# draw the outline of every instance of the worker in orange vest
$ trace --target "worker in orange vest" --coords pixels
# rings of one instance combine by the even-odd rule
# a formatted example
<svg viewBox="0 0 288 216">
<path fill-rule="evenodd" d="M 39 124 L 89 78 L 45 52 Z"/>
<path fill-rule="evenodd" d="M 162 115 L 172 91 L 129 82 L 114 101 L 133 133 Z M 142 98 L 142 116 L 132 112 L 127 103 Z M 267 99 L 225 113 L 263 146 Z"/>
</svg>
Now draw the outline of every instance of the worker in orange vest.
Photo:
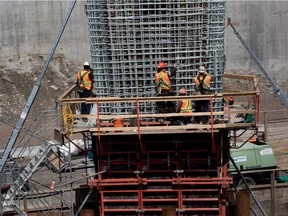
<svg viewBox="0 0 288 216">
<path fill-rule="evenodd" d="M 93 86 L 93 72 L 90 66 L 90 63 L 88 62 L 84 62 L 83 66 L 83 70 L 77 72 L 77 91 L 79 95 L 80 98 L 85 98 L 92 97 L 93 95 L 93 90 L 92 92 Z M 90 114 L 91 104 L 81 103 L 81 114 Z M 87 121 L 87 117 L 82 120 Z"/>
<path fill-rule="evenodd" d="M 171 81 L 169 76 L 166 70 L 167 70 L 167 63 L 163 62 L 160 62 L 157 66 L 157 71 L 155 75 L 156 91 L 156 96 L 161 97 L 169 96 L 172 95 L 172 90 Z M 159 113 L 165 113 L 174 112 L 175 107 L 173 103 L 170 101 L 162 101 L 160 102 L 156 102 L 157 108 Z M 160 118 L 159 120 L 162 125 L 165 121 L 165 119 L 164 118 Z"/>
<path fill-rule="evenodd" d="M 183 100 L 178 101 L 176 105 L 176 112 L 179 113 L 192 113 L 192 105 L 191 101 L 187 99 L 183 99 Z M 191 122 L 191 117 L 187 116 L 180 117 L 176 119 L 175 124 L 179 125 L 183 125 L 187 124 Z M 181 88 L 179 91 L 179 96 L 186 96 L 187 94 L 187 90 L 185 88 Z"/>
<path fill-rule="evenodd" d="M 166 72 L 167 66 L 167 64 L 163 62 L 160 62 L 157 66 L 157 72 L 155 75 L 155 80 L 157 88 L 157 92 L 156 94 L 157 96 L 161 95 L 162 96 L 169 96 L 171 91 L 172 91 L 171 82 L 168 73 Z"/>
<path fill-rule="evenodd" d="M 206 70 L 205 66 L 200 66 L 198 71 L 194 79 L 195 87 L 194 85 L 195 95 L 209 95 L 210 93 L 210 83 L 212 78 L 211 76 Z M 195 112 L 208 112 L 209 110 L 209 101 L 207 100 L 198 100 L 200 101 L 195 101 Z M 198 116 L 196 117 L 195 118 L 195 123 L 208 123 L 209 116 Z"/>
</svg>

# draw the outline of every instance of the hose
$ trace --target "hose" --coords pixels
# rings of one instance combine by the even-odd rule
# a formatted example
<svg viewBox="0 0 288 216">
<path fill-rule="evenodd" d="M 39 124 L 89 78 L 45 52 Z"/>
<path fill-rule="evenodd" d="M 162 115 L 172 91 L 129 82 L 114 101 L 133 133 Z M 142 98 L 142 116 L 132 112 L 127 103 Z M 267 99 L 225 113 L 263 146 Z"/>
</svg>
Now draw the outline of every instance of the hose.
<svg viewBox="0 0 288 216">
<path fill-rule="evenodd" d="M 64 127 L 65 131 L 68 136 L 68 137 L 72 135 L 73 131 L 74 123 L 74 116 L 71 108 L 69 104 L 68 106 L 64 106 L 62 111 L 63 117 Z"/>
</svg>

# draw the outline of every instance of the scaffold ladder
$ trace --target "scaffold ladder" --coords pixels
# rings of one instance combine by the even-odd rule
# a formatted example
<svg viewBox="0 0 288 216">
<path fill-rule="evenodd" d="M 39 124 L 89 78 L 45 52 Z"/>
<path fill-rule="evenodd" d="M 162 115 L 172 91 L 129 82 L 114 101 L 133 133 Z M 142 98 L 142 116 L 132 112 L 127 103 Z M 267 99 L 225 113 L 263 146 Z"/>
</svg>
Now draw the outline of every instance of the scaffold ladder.
<svg viewBox="0 0 288 216">
<path fill-rule="evenodd" d="M 38 151 L 36 155 L 31 159 L 27 165 L 23 170 L 18 176 L 18 177 L 15 181 L 10 187 L 10 188 L 4 198 L 4 203 L 3 201 L 2 209 L 8 208 L 12 208 L 15 209 L 15 204 L 14 200 L 15 198 L 20 192 L 22 188 L 27 182 L 32 175 L 36 170 L 41 163 L 46 159 L 49 160 L 49 158 L 47 158 L 47 154 L 50 154 L 48 153 L 54 149 L 52 148 L 58 145 L 56 144 L 48 143 L 48 145 L 44 144 Z M 49 162 L 52 163 L 52 161 Z"/>
</svg>

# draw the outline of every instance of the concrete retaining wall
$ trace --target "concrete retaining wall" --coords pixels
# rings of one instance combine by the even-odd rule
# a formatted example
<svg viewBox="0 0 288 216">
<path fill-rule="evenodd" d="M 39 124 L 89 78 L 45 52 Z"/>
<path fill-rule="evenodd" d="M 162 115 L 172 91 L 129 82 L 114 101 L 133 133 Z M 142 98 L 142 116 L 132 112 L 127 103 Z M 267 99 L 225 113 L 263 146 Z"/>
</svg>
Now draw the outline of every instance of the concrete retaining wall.
<svg viewBox="0 0 288 216">
<path fill-rule="evenodd" d="M 22 55 L 29 54 L 47 54 L 50 50 L 71 2 L 66 0 L 58 1 L 7 1 L 0 1 L 0 20 L 1 24 L 0 43 L 0 56 Z M 227 16 L 232 18 L 232 22 L 242 36 L 255 52 L 263 64 L 274 76 L 278 77 L 287 73 L 288 48 L 288 25 L 286 21 L 288 20 L 288 1 L 233 1 L 229 0 L 226 2 Z M 85 60 L 90 59 L 90 49 L 87 20 L 84 10 L 85 1 L 78 1 L 61 40 L 56 52 L 63 54 L 69 59 L 73 60 L 77 63 L 81 63 Z M 227 69 L 256 69 L 257 67 L 232 31 L 231 27 L 226 28 L 226 47 Z"/>
<path fill-rule="evenodd" d="M 287 22 L 288 16 L 288 1 L 226 1 L 226 11 L 227 17 L 231 17 L 234 26 L 244 39 L 250 46 L 266 69 L 270 71 L 271 75 L 277 77 L 281 75 L 287 74 L 288 42 L 288 26 Z M 228 27 L 226 30 L 226 45 L 227 69 L 251 69 L 253 70 L 258 69 L 257 65 L 251 60 L 249 55 L 233 32 L 232 28 Z"/>
<path fill-rule="evenodd" d="M 1 27 L 0 40 L 0 56 L 29 55 L 38 54 L 43 55 L 48 54 L 56 38 L 65 17 L 72 2 L 66 0 L 58 1 L 13 1 L 7 0 L 5 1 L 0 1 L 0 17 Z M 69 59 L 79 62 L 90 60 L 90 46 L 89 42 L 87 18 L 84 9 L 85 1 L 77 1 L 74 9 L 57 48 L 56 53 L 64 54 Z"/>
</svg>

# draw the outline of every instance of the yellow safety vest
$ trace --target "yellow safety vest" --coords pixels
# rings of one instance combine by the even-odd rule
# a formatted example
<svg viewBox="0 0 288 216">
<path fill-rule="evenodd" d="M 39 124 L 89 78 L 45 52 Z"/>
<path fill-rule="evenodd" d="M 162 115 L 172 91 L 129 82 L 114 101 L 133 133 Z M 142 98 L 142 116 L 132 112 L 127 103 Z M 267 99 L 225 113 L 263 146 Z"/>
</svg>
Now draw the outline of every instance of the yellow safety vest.
<svg viewBox="0 0 288 216">
<path fill-rule="evenodd" d="M 158 87 L 158 91 L 161 90 L 170 90 L 171 88 L 171 84 L 168 74 L 162 71 L 160 72 L 155 74 L 156 84 Z"/>
<path fill-rule="evenodd" d="M 87 90 L 91 90 L 92 88 L 93 81 L 89 78 L 89 75 L 90 71 L 84 70 L 77 72 L 77 78 L 79 87 L 82 88 L 86 88 Z"/>
<path fill-rule="evenodd" d="M 192 104 L 190 100 L 184 99 L 186 100 L 182 100 L 182 104 L 180 109 L 180 113 L 191 113 L 192 111 Z"/>
<path fill-rule="evenodd" d="M 194 87 L 196 91 L 209 91 L 210 89 L 210 85 L 211 77 L 208 73 L 207 75 L 201 75 L 194 77 L 195 86 Z"/>
</svg>

